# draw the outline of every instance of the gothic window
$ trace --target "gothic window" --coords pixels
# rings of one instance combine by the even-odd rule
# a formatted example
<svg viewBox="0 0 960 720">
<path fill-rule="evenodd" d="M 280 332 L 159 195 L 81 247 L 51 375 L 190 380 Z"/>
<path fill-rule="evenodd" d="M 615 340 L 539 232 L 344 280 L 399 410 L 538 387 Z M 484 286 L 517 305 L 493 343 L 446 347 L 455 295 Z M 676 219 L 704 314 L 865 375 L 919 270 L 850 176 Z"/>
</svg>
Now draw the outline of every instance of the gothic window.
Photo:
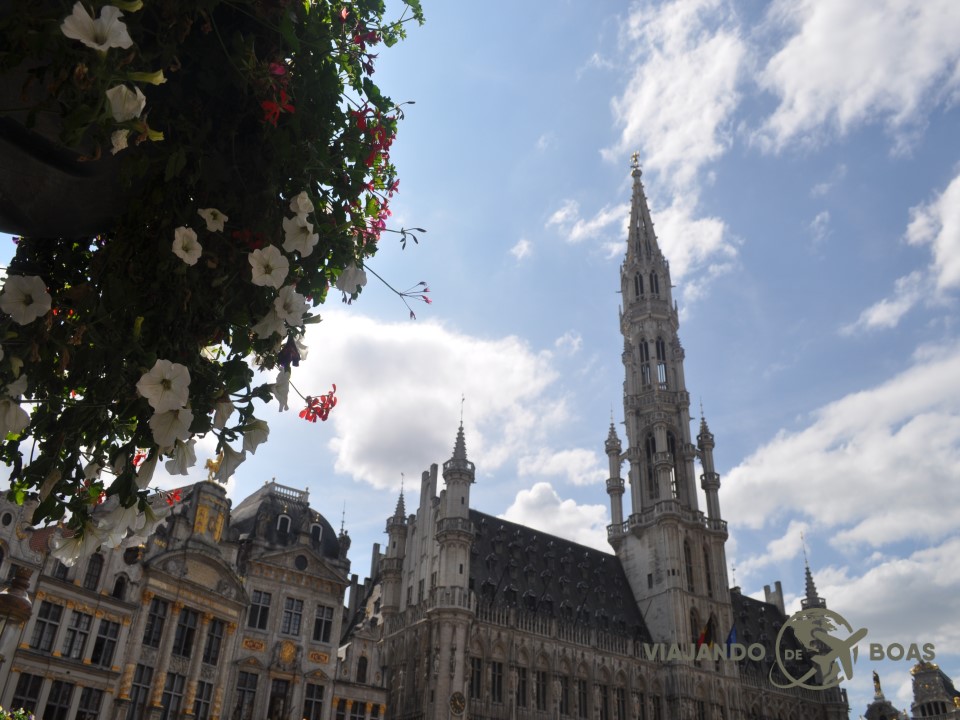
<svg viewBox="0 0 960 720">
<path fill-rule="evenodd" d="M 695 608 L 690 613 L 690 624 L 691 642 L 696 643 L 699 641 L 701 628 L 700 627 L 699 619 Z"/>
<path fill-rule="evenodd" d="M 653 295 L 659 296 L 659 279 L 657 274 L 652 272 L 650 275 L 650 290 Z"/>
<path fill-rule="evenodd" d="M 527 706 L 528 686 L 528 675 L 526 667 L 519 667 L 516 669 L 517 675 L 516 700 L 517 707 L 525 708 Z"/>
<path fill-rule="evenodd" d="M 686 574 L 687 590 L 694 593 L 694 571 L 691 550 L 688 542 L 684 540 L 684 558 Z"/>
<path fill-rule="evenodd" d="M 646 387 L 650 386 L 651 382 L 650 360 L 649 345 L 645 339 L 641 339 L 639 343 L 639 352 L 641 364 L 641 380 L 642 386 Z"/>
<path fill-rule="evenodd" d="M 559 697 L 558 699 L 560 715 L 565 716 L 570 715 L 569 688 L 569 678 L 566 676 L 559 676 Z"/>
<path fill-rule="evenodd" d="M 703 558 L 706 580 L 706 588 L 708 597 L 713 597 L 713 583 L 708 548 L 704 545 L 703 552 Z"/>
<path fill-rule="evenodd" d="M 677 453 L 677 446 L 676 439 L 672 432 L 667 432 L 667 449 L 671 456 L 673 462 L 670 473 L 671 485 L 671 491 L 674 498 L 678 498 L 678 491 L 677 474 L 678 470 Z"/>
<path fill-rule="evenodd" d="M 599 685 L 600 693 L 600 720 L 611 720 L 610 716 L 609 699 L 609 686 L 605 684 Z"/>
<path fill-rule="evenodd" d="M 91 556 L 88 562 L 83 583 L 83 587 L 88 590 L 96 590 L 99 584 L 101 574 L 104 562 L 103 556 L 98 553 Z"/>
<path fill-rule="evenodd" d="M 588 718 L 588 690 L 587 681 L 584 679 L 577 679 L 577 716 L 580 718 Z"/>
<path fill-rule="evenodd" d="M 626 711 L 626 690 L 622 687 L 615 688 L 616 717 L 620 720 L 626 720 L 627 716 Z"/>
<path fill-rule="evenodd" d="M 490 661 L 491 687 L 490 689 L 492 702 L 503 703 L 503 664 L 498 661 Z"/>
<path fill-rule="evenodd" d="M 547 672 L 543 670 L 537 670 L 535 673 L 535 706 L 538 711 L 543 711 L 547 710 Z"/>
<path fill-rule="evenodd" d="M 656 473 L 654 463 L 654 457 L 656 450 L 656 446 L 655 439 L 652 433 L 648 433 L 645 439 L 645 446 L 646 468 L 648 487 L 648 491 L 651 498 L 657 498 L 659 494 L 656 479 Z"/>
<path fill-rule="evenodd" d="M 471 699 L 481 699 L 482 687 L 482 659 L 478 657 L 470 657 L 470 674 L 469 693 Z"/>
<path fill-rule="evenodd" d="M 644 290 L 643 279 L 642 274 L 636 273 L 634 280 L 635 290 L 635 296 L 640 297 L 644 295 Z"/>
<path fill-rule="evenodd" d="M 663 390 L 667 389 L 666 355 L 664 339 L 658 337 L 656 341 L 656 351 L 658 374 L 659 389 Z"/>
</svg>

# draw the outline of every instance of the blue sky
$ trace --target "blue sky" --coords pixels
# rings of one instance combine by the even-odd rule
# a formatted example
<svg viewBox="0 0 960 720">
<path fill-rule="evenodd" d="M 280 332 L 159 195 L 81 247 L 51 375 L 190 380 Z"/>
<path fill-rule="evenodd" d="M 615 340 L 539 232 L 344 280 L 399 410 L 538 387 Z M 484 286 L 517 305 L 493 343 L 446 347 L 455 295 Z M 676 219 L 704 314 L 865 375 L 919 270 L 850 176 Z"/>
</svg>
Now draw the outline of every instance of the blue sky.
<svg viewBox="0 0 960 720">
<path fill-rule="evenodd" d="M 425 227 L 420 244 L 403 250 L 388 234 L 370 266 L 399 288 L 427 280 L 434 305 L 416 305 L 417 320 L 375 279 L 351 307 L 329 299 L 324 322 L 309 329 L 310 355 L 292 379 L 307 394 L 338 384 L 339 404 L 325 425 L 267 411 L 271 440 L 239 468 L 230 489 L 237 500 L 268 479 L 311 490 L 312 503 L 337 527 L 344 509 L 355 571 L 364 576 L 404 477 L 409 510 L 415 501 L 421 471 L 450 457 L 462 404 L 468 451 L 478 470 L 471 501 L 477 508 L 602 548 L 609 514 L 603 446 L 612 413 L 622 433 L 622 344 L 617 319 L 620 260 L 625 249 L 630 153 L 639 152 L 654 223 L 674 276 L 690 397 L 701 400 L 716 440 L 722 514 L 732 527 L 727 557 L 739 585 L 751 595 L 780 578 L 793 606 L 803 589 L 802 532 L 821 596 L 876 642 L 934 642 L 940 667 L 960 680 L 960 562 L 960 342 L 956 320 L 960 278 L 960 6 L 953 0 L 793 0 L 786 2 L 687 0 L 625 4 L 548 1 L 537 3 L 424 3 L 428 22 L 400 45 L 381 52 L 376 78 L 394 100 L 413 100 L 391 153 L 402 179 L 393 207 L 395 225 Z M 910 707 L 908 663 L 871 664 L 863 656 L 848 687 L 855 718 L 871 699 L 870 668 L 878 668 L 889 700 Z"/>
</svg>

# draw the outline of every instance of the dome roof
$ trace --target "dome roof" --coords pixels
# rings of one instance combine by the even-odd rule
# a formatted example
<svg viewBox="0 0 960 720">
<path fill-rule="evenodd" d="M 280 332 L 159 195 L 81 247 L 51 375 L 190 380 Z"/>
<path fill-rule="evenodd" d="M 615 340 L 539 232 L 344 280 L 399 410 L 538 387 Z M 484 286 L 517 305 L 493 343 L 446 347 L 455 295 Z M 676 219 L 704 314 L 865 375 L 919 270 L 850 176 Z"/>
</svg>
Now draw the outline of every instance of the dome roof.
<svg viewBox="0 0 960 720">
<path fill-rule="evenodd" d="M 231 513 L 231 539 L 236 540 L 257 539 L 271 546 L 283 547 L 299 544 L 301 535 L 310 537 L 314 549 L 329 558 L 338 558 L 340 553 L 340 543 L 333 528 L 324 516 L 309 506 L 309 491 L 292 488 L 270 481 L 239 503 Z"/>
</svg>

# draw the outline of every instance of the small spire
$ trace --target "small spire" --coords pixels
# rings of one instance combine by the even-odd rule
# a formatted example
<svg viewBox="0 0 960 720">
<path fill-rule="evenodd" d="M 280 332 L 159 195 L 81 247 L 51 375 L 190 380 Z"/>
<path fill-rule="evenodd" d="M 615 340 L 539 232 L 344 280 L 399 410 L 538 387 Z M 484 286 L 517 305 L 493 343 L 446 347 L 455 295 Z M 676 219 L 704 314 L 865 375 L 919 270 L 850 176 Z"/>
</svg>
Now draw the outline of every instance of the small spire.
<svg viewBox="0 0 960 720">
<path fill-rule="evenodd" d="M 454 449 L 452 459 L 457 460 L 465 461 L 467 458 L 465 443 L 463 423 L 461 422 L 459 426 Z"/>
<path fill-rule="evenodd" d="M 404 473 L 401 472 L 401 487 L 399 496 L 394 515 L 394 518 L 402 520 L 406 515 L 404 497 Z"/>
<path fill-rule="evenodd" d="M 814 581 L 807 558 L 805 544 L 801 532 L 801 538 L 803 545 L 803 550 L 805 566 L 805 597 L 801 599 L 801 605 L 802 609 L 815 608 L 826 608 L 826 601 L 818 596 L 817 590 Z"/>
<path fill-rule="evenodd" d="M 614 452 L 619 453 L 622 447 L 621 442 L 616 432 L 615 425 L 612 417 L 605 445 L 605 449 L 608 454 Z"/>
<path fill-rule="evenodd" d="M 631 162 L 633 182 L 630 222 L 628 237 L 628 257 L 632 254 L 638 254 L 648 259 L 663 261 L 662 254 L 658 245 L 641 179 L 642 173 L 640 166 L 638 153 L 633 153 Z M 667 277 L 660 280 L 669 282 Z"/>
<path fill-rule="evenodd" d="M 344 534 L 345 522 L 345 500 L 343 504 L 341 523 L 340 534 L 342 535 Z"/>
</svg>

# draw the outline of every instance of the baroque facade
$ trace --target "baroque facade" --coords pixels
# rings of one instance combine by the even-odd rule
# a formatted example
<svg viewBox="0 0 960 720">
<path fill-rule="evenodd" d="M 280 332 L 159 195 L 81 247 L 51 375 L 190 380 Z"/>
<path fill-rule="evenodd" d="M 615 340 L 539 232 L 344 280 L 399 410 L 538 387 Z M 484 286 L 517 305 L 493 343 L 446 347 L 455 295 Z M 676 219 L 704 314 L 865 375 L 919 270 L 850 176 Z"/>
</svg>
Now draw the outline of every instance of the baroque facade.
<svg viewBox="0 0 960 720">
<path fill-rule="evenodd" d="M 345 592 L 358 578 L 349 576 L 349 536 L 336 533 L 324 517 L 309 506 L 308 492 L 269 482 L 232 509 L 222 486 L 207 480 L 182 489 L 171 514 L 143 546 L 95 554 L 69 568 L 49 556 L 50 531 L 24 528 L 19 507 L 0 500 L 0 573 L 9 577 L 18 566 L 33 570 L 33 616 L 14 633 L 5 633 L 0 681 L 0 703 L 4 707 L 26 707 L 47 720 L 174 720 L 255 720 L 370 720 L 383 717 L 378 660 L 368 645 L 358 642 L 348 664 L 339 656 L 347 614 L 344 607 Z M 370 671 L 361 683 L 354 682 L 357 669 L 369 663 Z"/>
</svg>

